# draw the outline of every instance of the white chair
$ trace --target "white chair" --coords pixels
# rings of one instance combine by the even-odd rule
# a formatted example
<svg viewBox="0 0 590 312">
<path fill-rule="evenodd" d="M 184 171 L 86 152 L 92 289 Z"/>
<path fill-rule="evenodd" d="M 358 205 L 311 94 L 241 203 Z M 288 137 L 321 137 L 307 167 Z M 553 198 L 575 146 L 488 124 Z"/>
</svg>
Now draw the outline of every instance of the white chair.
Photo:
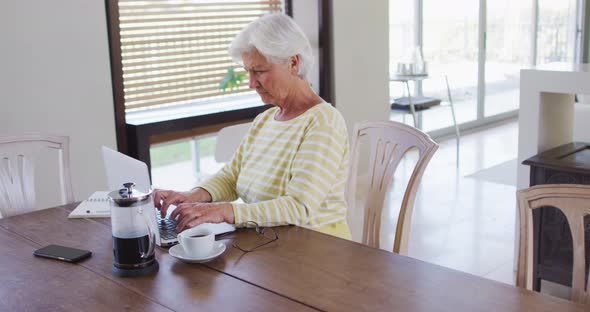
<svg viewBox="0 0 590 312">
<path fill-rule="evenodd" d="M 201 151 L 200 140 L 210 137 L 216 136 L 215 150 L 214 153 L 214 159 L 216 163 L 227 163 L 232 157 L 252 123 L 250 122 L 228 126 L 223 128 L 216 133 L 213 133 L 196 137 L 191 140 L 191 146 L 193 170 L 194 177 L 198 181 L 208 176 L 212 172 L 204 173 L 201 170 Z"/>
<path fill-rule="evenodd" d="M 533 243 L 533 221 L 532 210 L 547 206 L 555 207 L 563 213 L 570 227 L 573 246 L 573 268 L 572 277 L 571 300 L 580 303 L 590 304 L 590 289 L 586 288 L 585 238 L 584 217 L 590 215 L 590 185 L 563 184 L 540 185 L 518 191 L 517 195 L 519 210 L 519 228 L 520 232 L 516 286 L 528 289 L 532 289 Z"/>
<path fill-rule="evenodd" d="M 225 127 L 220 130 L 217 135 L 217 139 L 214 156 L 216 162 L 221 163 L 225 163 L 230 161 L 241 142 L 244 137 L 253 123 L 249 122 Z"/>
<path fill-rule="evenodd" d="M 406 255 L 408 250 L 408 241 L 415 196 L 422 176 L 431 158 L 438 148 L 437 144 L 426 134 L 417 129 L 404 124 L 392 121 L 381 121 L 377 122 L 366 122 L 356 123 L 352 138 L 351 153 L 350 176 L 347 187 L 347 199 L 349 207 L 349 215 L 358 215 L 355 209 L 362 209 L 356 206 L 356 183 L 360 150 L 360 141 L 362 137 L 367 137 L 370 145 L 370 159 L 368 179 L 368 191 L 364 203 L 364 215 L 362 235 L 362 243 L 376 248 L 380 246 L 380 232 L 382 212 L 386 195 L 389 189 L 399 162 L 410 149 L 416 148 L 419 154 L 419 158 L 413 170 L 403 197 L 396 228 L 396 233 L 393 248 L 393 252 Z"/>
<path fill-rule="evenodd" d="M 43 149 L 58 149 L 60 157 L 60 179 L 62 194 L 62 202 L 65 204 L 74 202 L 71 180 L 69 148 L 69 138 L 64 136 L 25 135 L 21 136 L 0 136 L 0 212 L 3 217 L 7 217 L 36 210 L 37 209 L 36 202 L 34 166 L 36 155 Z"/>
</svg>

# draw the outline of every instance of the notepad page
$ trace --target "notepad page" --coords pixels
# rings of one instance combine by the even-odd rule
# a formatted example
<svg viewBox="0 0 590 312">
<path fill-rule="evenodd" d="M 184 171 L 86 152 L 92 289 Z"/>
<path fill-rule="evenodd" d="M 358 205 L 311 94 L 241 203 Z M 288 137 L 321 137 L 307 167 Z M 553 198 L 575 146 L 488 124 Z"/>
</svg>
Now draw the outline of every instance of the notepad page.
<svg viewBox="0 0 590 312">
<path fill-rule="evenodd" d="M 104 191 L 97 191 L 91 195 L 88 199 L 81 202 L 70 214 L 67 218 L 91 218 L 110 217 L 110 206 L 108 198 L 108 192 Z"/>
</svg>

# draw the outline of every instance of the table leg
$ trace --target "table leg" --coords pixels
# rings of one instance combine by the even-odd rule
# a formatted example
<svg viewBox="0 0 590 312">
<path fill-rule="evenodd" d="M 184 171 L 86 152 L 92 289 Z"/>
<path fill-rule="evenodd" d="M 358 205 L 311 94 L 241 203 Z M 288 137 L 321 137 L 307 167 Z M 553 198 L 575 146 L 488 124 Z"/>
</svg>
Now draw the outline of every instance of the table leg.
<svg viewBox="0 0 590 312">
<path fill-rule="evenodd" d="M 411 98 L 411 94 L 410 90 L 409 81 L 405 80 L 407 81 L 405 81 L 408 94 L 408 98 L 410 109 L 413 119 L 414 127 L 417 128 L 417 120 L 415 108 Z"/>
<path fill-rule="evenodd" d="M 459 166 L 459 158 L 460 152 L 459 154 L 460 142 L 460 134 L 456 119 L 454 105 L 451 94 L 447 75 L 445 75 L 445 79 L 447 90 L 452 116 L 455 130 L 456 140 L 456 163 L 457 169 Z"/>
</svg>

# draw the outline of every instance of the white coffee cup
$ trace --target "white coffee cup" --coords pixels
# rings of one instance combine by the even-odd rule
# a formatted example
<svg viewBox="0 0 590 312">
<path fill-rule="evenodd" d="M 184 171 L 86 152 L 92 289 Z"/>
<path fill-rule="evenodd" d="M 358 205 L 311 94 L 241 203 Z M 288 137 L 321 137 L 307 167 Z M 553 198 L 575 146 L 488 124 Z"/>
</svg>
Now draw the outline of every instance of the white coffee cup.
<svg viewBox="0 0 590 312">
<path fill-rule="evenodd" d="M 189 257 L 194 258 L 203 258 L 209 255 L 212 251 L 215 240 L 215 235 L 210 229 L 195 227 L 197 228 L 188 229 L 177 235 L 179 243 L 183 249 L 185 254 Z"/>
</svg>

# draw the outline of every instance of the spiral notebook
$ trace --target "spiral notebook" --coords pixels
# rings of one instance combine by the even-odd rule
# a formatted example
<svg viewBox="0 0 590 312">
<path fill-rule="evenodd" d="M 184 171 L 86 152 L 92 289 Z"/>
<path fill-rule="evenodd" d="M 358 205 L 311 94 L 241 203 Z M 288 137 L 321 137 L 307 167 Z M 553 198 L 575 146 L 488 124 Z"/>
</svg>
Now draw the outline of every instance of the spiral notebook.
<svg viewBox="0 0 590 312">
<path fill-rule="evenodd" d="M 108 198 L 108 192 L 104 191 L 97 191 L 92 194 L 89 198 L 83 201 L 69 214 L 68 218 L 110 218 L 110 206 Z"/>
</svg>

